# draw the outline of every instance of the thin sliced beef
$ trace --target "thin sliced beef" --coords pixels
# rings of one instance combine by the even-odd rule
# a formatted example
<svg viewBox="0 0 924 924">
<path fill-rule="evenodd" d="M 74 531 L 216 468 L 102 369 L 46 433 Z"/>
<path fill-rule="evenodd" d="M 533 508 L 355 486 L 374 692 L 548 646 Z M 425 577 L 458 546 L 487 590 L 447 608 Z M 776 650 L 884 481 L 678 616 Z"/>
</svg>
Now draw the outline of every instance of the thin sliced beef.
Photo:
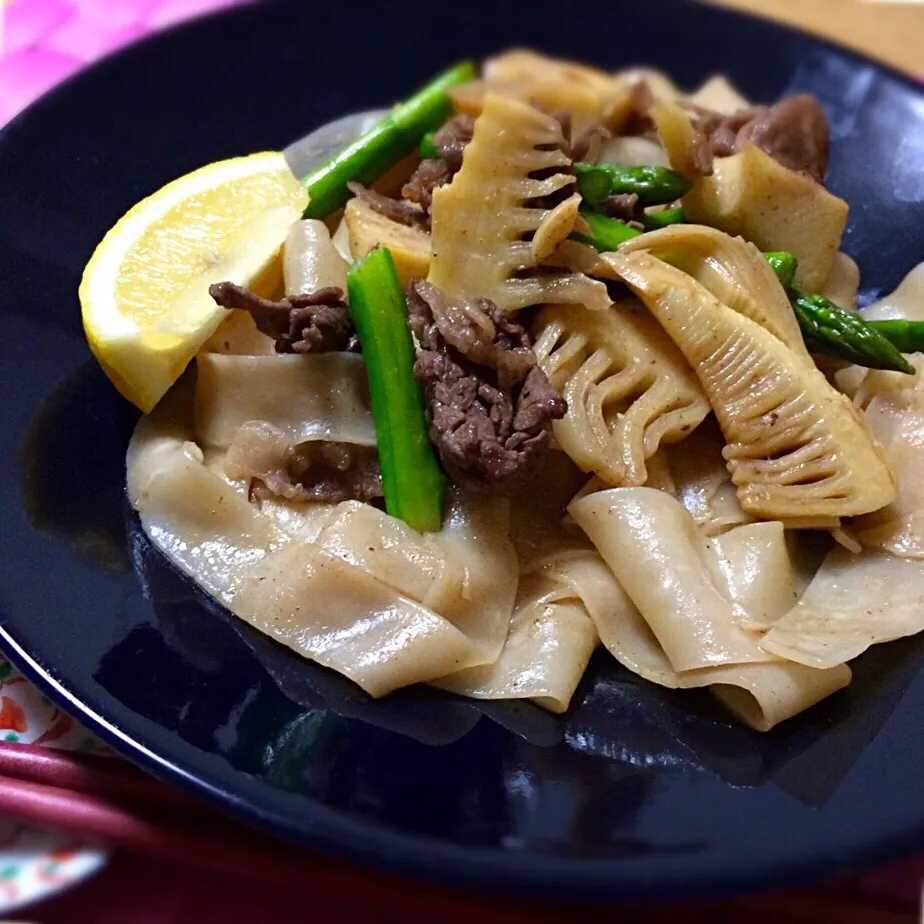
<svg viewBox="0 0 924 924">
<path fill-rule="evenodd" d="M 275 341 L 275 350 L 279 353 L 299 353 L 341 351 L 359 352 L 359 344 L 342 291 L 335 287 L 328 287 L 309 294 L 290 296 L 278 301 L 262 298 L 248 289 L 230 282 L 220 282 L 210 286 L 209 293 L 216 303 L 227 309 L 240 309 L 250 313 L 258 329 Z"/>
<path fill-rule="evenodd" d="M 830 132 L 826 117 L 817 100 L 809 94 L 799 94 L 784 99 L 772 106 L 754 106 L 727 116 L 689 102 L 680 102 L 688 111 L 699 138 L 693 149 L 700 152 L 695 161 L 702 175 L 711 174 L 713 156 L 726 157 L 740 152 L 746 143 L 753 143 L 783 166 L 809 176 L 819 183 L 824 183 L 829 160 Z M 633 96 L 633 111 L 624 129 L 623 134 L 658 138 L 649 113 L 655 99 L 645 83 L 635 85 Z"/>
<path fill-rule="evenodd" d="M 452 299 L 432 284 L 415 279 L 407 285 L 410 324 L 421 348 L 413 371 L 426 399 L 430 438 L 438 450 L 444 467 L 454 479 L 471 486 L 511 489 L 537 468 L 548 445 L 551 422 L 564 416 L 568 406 L 536 364 L 530 337 L 524 327 L 504 317 L 497 306 L 488 299 Z"/>
<path fill-rule="evenodd" d="M 439 154 L 441 159 L 445 161 L 452 174 L 456 173 L 462 166 L 464 150 L 473 137 L 475 121 L 470 115 L 458 114 L 450 118 L 433 136 L 433 143 Z"/>
<path fill-rule="evenodd" d="M 609 217 L 626 222 L 640 221 L 644 213 L 644 208 L 639 206 L 639 196 L 634 193 L 622 193 L 607 197 L 597 209 Z"/>
<path fill-rule="evenodd" d="M 439 158 L 425 158 L 402 188 L 402 199 L 393 199 L 354 183 L 348 184 L 351 191 L 366 202 L 370 207 L 394 221 L 429 231 L 430 227 L 430 212 L 434 190 L 450 181 L 454 175 L 461 167 L 464 149 L 471 140 L 474 129 L 474 119 L 466 115 L 457 115 L 450 118 L 433 136 L 433 143 L 439 153 Z"/>
<path fill-rule="evenodd" d="M 352 499 L 370 503 L 383 495 L 376 448 L 331 441 L 316 441 L 294 444 L 282 430 L 265 421 L 249 421 L 237 429 L 224 461 L 225 472 L 231 478 L 250 481 L 249 496 L 251 500 L 274 496 L 296 501 L 322 501 L 337 503 Z"/>
<path fill-rule="evenodd" d="M 402 189 L 403 198 L 420 206 L 426 214 L 426 223 L 429 228 L 429 216 L 434 190 L 450 182 L 462 166 L 464 151 L 473 136 L 475 119 L 462 113 L 449 118 L 431 139 L 440 157 L 424 159 Z"/>
<path fill-rule="evenodd" d="M 404 199 L 395 199 L 377 192 L 356 182 L 351 182 L 347 184 L 350 191 L 375 211 L 396 222 L 412 227 L 421 227 L 429 230 L 429 215 L 417 205 Z"/>
<path fill-rule="evenodd" d="M 441 159 L 424 159 L 402 189 L 402 195 L 411 202 L 415 203 L 426 212 L 427 220 L 431 209 L 434 190 L 451 181 L 453 174 L 447 162 Z"/>
<path fill-rule="evenodd" d="M 751 117 L 738 127 L 732 151 L 740 150 L 745 143 L 751 142 L 789 169 L 806 174 L 819 183 L 824 183 L 829 161 L 830 145 L 830 132 L 827 119 L 817 100 L 809 94 L 801 94 L 785 99 L 771 107 L 756 107 L 750 111 Z M 741 113 L 723 135 L 724 120 L 711 136 L 713 149 L 718 154 L 717 145 L 725 146 L 736 123 L 741 123 Z"/>
</svg>

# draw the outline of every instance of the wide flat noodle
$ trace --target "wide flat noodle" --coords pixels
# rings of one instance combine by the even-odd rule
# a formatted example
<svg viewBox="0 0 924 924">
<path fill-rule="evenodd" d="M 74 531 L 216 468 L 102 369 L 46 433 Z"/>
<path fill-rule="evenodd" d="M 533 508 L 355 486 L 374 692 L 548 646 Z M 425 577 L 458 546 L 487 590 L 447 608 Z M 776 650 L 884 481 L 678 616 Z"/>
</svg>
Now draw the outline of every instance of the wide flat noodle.
<svg viewBox="0 0 924 924">
<path fill-rule="evenodd" d="M 308 658 L 348 676 L 372 696 L 382 696 L 399 687 L 435 678 L 471 660 L 472 646 L 462 632 L 424 606 L 401 595 L 366 572 L 307 544 L 293 543 L 267 556 L 242 584 L 231 609 L 245 621 Z"/>
<path fill-rule="evenodd" d="M 666 687 L 679 687 L 678 678 L 662 648 L 638 609 L 623 589 L 611 570 L 595 550 L 550 556 L 536 566 L 535 572 L 559 588 L 559 598 L 575 598 L 581 601 L 592 619 L 600 639 L 609 652 L 625 667 L 645 679 Z"/>
<path fill-rule="evenodd" d="M 648 623 L 599 554 L 583 551 L 550 556 L 535 565 L 536 572 L 563 589 L 559 597 L 571 594 L 580 599 L 591 616 L 603 644 L 620 663 L 643 678 L 669 688 L 707 687 L 741 720 L 762 732 L 798 713 L 848 684 L 852 675 L 844 664 L 829 670 L 820 670 L 789 662 L 773 660 L 762 663 L 724 664 L 683 672 L 676 672 Z M 778 524 L 767 523 L 741 527 L 726 534 L 719 543 L 711 542 L 709 550 L 732 607 L 725 610 L 726 615 L 745 610 L 774 619 L 789 607 L 796 582 L 793 565 L 782 552 L 785 542 Z M 758 635 L 751 635 L 751 644 L 756 646 Z M 782 565 L 778 575 L 769 569 Z"/>
<path fill-rule="evenodd" d="M 735 610 L 740 624 L 745 629 L 763 629 L 774 623 L 798 601 L 807 583 L 804 576 L 796 566 L 782 523 L 775 521 L 742 525 L 713 538 L 710 543 L 710 551 Z"/>
<path fill-rule="evenodd" d="M 478 699 L 532 699 L 551 712 L 560 713 L 566 710 L 598 640 L 594 625 L 580 601 L 559 599 L 554 585 L 547 582 L 528 581 L 520 591 L 503 651 L 494 663 L 453 674 L 436 682 L 440 688 Z"/>
<path fill-rule="evenodd" d="M 451 497 L 442 530 L 432 538 L 445 555 L 464 570 L 465 581 L 451 596 L 440 603 L 440 612 L 465 633 L 478 652 L 479 663 L 491 662 L 498 656 L 504 643 L 517 591 L 518 577 L 517 555 L 510 537 L 510 520 L 508 503 L 497 498 L 459 493 Z"/>
<path fill-rule="evenodd" d="M 199 355 L 210 353 L 241 355 L 275 355 L 275 341 L 258 330 L 250 313 L 242 310 L 230 310 L 215 332 L 202 346 Z"/>
<path fill-rule="evenodd" d="M 369 446 L 376 444 L 364 362 L 358 355 L 336 352 L 316 355 L 279 355 L 253 356 L 202 354 L 197 359 L 198 371 L 195 400 L 195 431 L 197 442 L 206 447 L 228 448 L 241 424 L 251 421 L 266 421 L 283 431 L 294 443 L 323 439 Z"/>
<path fill-rule="evenodd" d="M 464 570 L 457 563 L 450 561 L 434 541 L 433 534 L 420 534 L 403 522 L 371 506 L 355 501 L 347 501 L 337 506 L 318 536 L 318 546 L 326 552 L 358 568 L 401 593 L 436 610 L 445 591 L 461 589 L 466 577 Z"/>
<path fill-rule="evenodd" d="M 857 519 L 851 524 L 852 534 L 864 547 L 884 549 L 896 555 L 924 560 L 924 353 L 907 356 L 917 370 L 913 376 L 878 370 L 864 370 L 858 374 L 852 368 L 838 375 L 838 385 L 847 384 L 854 393 L 854 403 L 862 410 L 869 430 L 882 446 L 898 484 L 898 498 L 884 509 Z M 895 291 L 864 311 L 864 316 L 872 320 L 924 320 L 924 263 L 910 273 Z"/>
<path fill-rule="evenodd" d="M 870 432 L 880 443 L 898 484 L 898 498 L 885 508 L 854 520 L 851 525 L 852 534 L 862 546 L 883 549 L 896 555 L 924 560 L 924 372 L 924 355 L 910 357 L 918 369 L 914 377 L 878 372 L 868 374 L 856 399 L 861 405 Z"/>
<path fill-rule="evenodd" d="M 801 599 L 791 611 L 778 620 L 762 639 L 761 646 L 766 651 L 809 666 L 826 667 L 855 658 L 871 645 L 924 631 L 924 562 L 897 557 L 880 550 L 865 550 L 856 556 L 837 546 L 830 552 Z"/>
<path fill-rule="evenodd" d="M 127 486 L 129 499 L 141 516 L 146 532 L 174 563 L 212 594 L 229 605 L 248 571 L 271 551 L 286 543 L 289 537 L 269 519 L 260 515 L 235 489 L 205 465 L 200 449 L 187 438 L 192 435 L 171 416 L 159 410 L 154 416 L 141 419 L 130 444 L 127 459 Z"/>
<path fill-rule="evenodd" d="M 402 523 L 373 508 L 354 503 L 309 507 L 275 502 L 249 503 L 242 486 L 220 476 L 221 452 L 210 450 L 207 457 L 191 439 L 187 394 L 175 395 L 139 424 L 127 455 L 129 495 L 149 536 L 185 572 L 247 622 L 300 653 L 351 677 L 372 695 L 380 696 L 399 686 L 439 677 L 449 672 L 495 661 L 503 646 L 513 608 L 518 572 L 506 505 L 462 494 L 452 496 L 446 530 L 429 538 L 412 532 Z"/>
<path fill-rule="evenodd" d="M 755 638 L 738 627 L 739 615 L 717 579 L 714 561 L 710 561 L 706 540 L 699 534 L 691 517 L 674 498 L 650 488 L 627 488 L 598 492 L 571 504 L 568 510 L 576 523 L 584 529 L 650 626 L 673 666 L 679 672 L 722 664 L 771 660 L 755 643 Z"/>
<path fill-rule="evenodd" d="M 861 312 L 866 320 L 881 320 L 900 319 L 924 321 L 924 261 L 910 271 L 895 291 L 875 303 L 870 305 Z"/>
<path fill-rule="evenodd" d="M 800 713 L 848 685 L 852 678 L 852 672 L 846 664 L 839 664 L 827 670 L 820 670 L 790 662 L 730 666 L 710 669 L 702 678 L 703 684 L 688 682 L 683 684 L 686 688 L 708 684 L 712 693 L 734 714 L 745 723 L 759 731 L 768 731 L 781 721 Z"/>
</svg>

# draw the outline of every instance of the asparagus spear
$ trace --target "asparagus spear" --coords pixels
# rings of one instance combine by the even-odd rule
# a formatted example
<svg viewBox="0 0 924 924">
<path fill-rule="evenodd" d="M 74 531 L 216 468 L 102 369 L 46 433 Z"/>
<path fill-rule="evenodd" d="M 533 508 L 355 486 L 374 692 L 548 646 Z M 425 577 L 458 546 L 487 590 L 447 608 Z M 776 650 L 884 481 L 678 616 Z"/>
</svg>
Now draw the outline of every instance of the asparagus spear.
<svg viewBox="0 0 924 924">
<path fill-rule="evenodd" d="M 866 321 L 866 324 L 884 336 L 902 353 L 909 353 L 924 352 L 924 322 L 895 319 L 896 320 Z"/>
<path fill-rule="evenodd" d="M 445 480 L 428 435 L 423 399 L 413 375 L 415 351 L 408 323 L 408 309 L 390 252 L 383 248 L 372 251 L 349 270 L 347 281 L 351 313 L 362 347 L 368 376 L 377 444 L 387 512 L 419 531 L 438 531 L 441 526 L 441 503 Z"/>
<path fill-rule="evenodd" d="M 642 223 L 647 231 L 654 231 L 672 225 L 686 222 L 685 211 L 681 208 L 676 208 L 672 209 L 667 209 L 657 212 L 644 214 L 642 218 Z"/>
<path fill-rule="evenodd" d="M 882 333 L 858 316 L 841 308 L 827 298 L 817 295 L 808 295 L 792 285 L 787 292 L 803 333 L 810 348 L 844 358 L 853 363 L 871 368 L 894 370 L 914 374 L 914 368 L 902 355 L 899 349 Z"/>
<path fill-rule="evenodd" d="M 788 289 L 792 285 L 797 265 L 797 260 L 793 254 L 789 252 L 781 251 L 779 252 L 765 252 L 764 256 L 770 264 L 785 289 Z"/>
<path fill-rule="evenodd" d="M 590 229 L 589 235 L 578 232 L 571 233 L 570 237 L 575 240 L 588 245 L 601 252 L 608 252 L 617 250 L 620 245 L 638 236 L 642 233 L 615 219 L 610 218 L 592 210 L 582 208 L 580 212 L 581 216 L 586 222 Z"/>
<path fill-rule="evenodd" d="M 409 99 L 397 106 L 371 130 L 302 180 L 309 194 L 309 203 L 302 218 L 323 218 L 342 206 L 349 197 L 347 183 L 353 181 L 370 183 L 417 146 L 425 133 L 439 127 L 452 112 L 451 102 L 446 92 L 448 88 L 470 80 L 475 76 L 475 64 L 470 61 L 463 61 L 438 76 Z"/>
<path fill-rule="evenodd" d="M 422 158 L 426 158 L 434 159 L 440 156 L 439 152 L 435 145 L 433 140 L 434 132 L 427 132 L 421 139 L 419 147 L 419 152 Z"/>
<path fill-rule="evenodd" d="M 622 193 L 633 193 L 639 196 L 639 204 L 643 206 L 665 204 L 679 199 L 690 190 L 691 184 L 680 174 L 667 168 L 652 166 L 631 166 L 606 163 L 592 164 L 576 161 L 573 165 L 577 179 L 577 190 L 590 207 L 597 207 L 609 196 Z"/>
<path fill-rule="evenodd" d="M 914 369 L 901 354 L 924 348 L 924 323 L 904 321 L 894 322 L 867 322 L 858 315 L 845 310 L 829 299 L 820 295 L 808 295 L 792 283 L 797 266 L 797 258 L 790 252 L 771 252 L 764 255 L 784 286 L 798 320 L 807 344 L 812 351 L 828 353 L 866 367 L 913 373 Z"/>
</svg>

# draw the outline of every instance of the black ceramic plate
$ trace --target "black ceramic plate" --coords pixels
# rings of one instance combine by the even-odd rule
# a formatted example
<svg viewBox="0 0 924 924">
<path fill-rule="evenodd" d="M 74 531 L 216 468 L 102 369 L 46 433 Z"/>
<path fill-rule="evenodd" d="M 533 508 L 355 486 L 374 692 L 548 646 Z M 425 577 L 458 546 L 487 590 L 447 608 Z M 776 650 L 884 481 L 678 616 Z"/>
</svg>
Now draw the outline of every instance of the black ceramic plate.
<svg viewBox="0 0 924 924">
<path fill-rule="evenodd" d="M 567 716 L 553 717 L 527 704 L 476 704 L 421 689 L 373 703 L 340 677 L 300 660 L 214 607 L 150 546 L 124 502 L 123 453 L 136 416 L 96 369 L 82 336 L 76 291 L 82 268 L 104 232 L 131 204 L 169 180 L 208 161 L 285 144 L 341 114 L 389 104 L 453 60 L 523 43 L 613 68 L 642 61 L 667 69 L 688 87 L 719 69 L 757 101 L 804 89 L 819 95 L 830 116 L 835 141 L 830 187 L 853 205 L 845 247 L 861 264 L 865 297 L 891 288 L 924 254 L 924 92 L 891 72 L 820 42 L 764 23 L 678 3 L 595 4 L 588 17 L 557 4 L 435 3 L 424 17 L 385 3 L 346 12 L 342 4 L 268 4 L 235 11 L 170 32 L 90 69 L 33 106 L 0 134 L 0 614 L 3 648 L 46 693 L 142 766 L 283 837 L 384 866 L 480 885 L 581 896 L 646 897 L 782 884 L 924 847 L 924 643 L 914 640 L 881 647 L 859 660 L 852 688 L 765 736 L 734 725 L 702 695 L 664 691 L 619 670 L 607 656 L 596 656 Z"/>
</svg>

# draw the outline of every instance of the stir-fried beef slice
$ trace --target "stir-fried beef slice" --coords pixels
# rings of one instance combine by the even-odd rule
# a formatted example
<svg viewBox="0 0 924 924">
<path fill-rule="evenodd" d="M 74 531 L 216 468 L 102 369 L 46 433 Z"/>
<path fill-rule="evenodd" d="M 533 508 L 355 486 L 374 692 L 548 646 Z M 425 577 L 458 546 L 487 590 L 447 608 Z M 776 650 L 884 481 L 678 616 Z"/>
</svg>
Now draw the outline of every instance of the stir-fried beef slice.
<svg viewBox="0 0 924 924">
<path fill-rule="evenodd" d="M 383 496 L 383 491 L 377 453 L 374 447 L 362 447 L 340 442 L 307 442 L 292 447 L 287 460 L 287 472 L 296 490 L 300 491 L 305 499 L 339 502 L 352 499 L 368 503 Z"/>
<path fill-rule="evenodd" d="M 548 444 L 551 421 L 563 417 L 568 407 L 536 364 L 530 337 L 523 326 L 503 316 L 496 304 L 486 299 L 463 300 L 451 298 L 430 283 L 415 279 L 407 287 L 410 322 L 421 348 L 413 371 L 425 394 L 431 441 L 436 445 L 444 466 L 456 480 L 472 485 L 512 488 L 537 467 Z"/>
<path fill-rule="evenodd" d="M 811 94 L 799 94 L 780 101 L 772 106 L 753 106 L 727 116 L 686 101 L 680 104 L 689 111 L 697 135 L 693 144 L 694 164 L 701 175 L 709 175 L 712 170 L 712 158 L 730 156 L 741 151 L 746 143 L 753 143 L 783 166 L 810 176 L 819 183 L 823 183 L 827 171 L 830 147 L 830 132 L 826 117 L 817 100 Z M 643 82 L 636 85 L 633 92 L 633 111 L 623 133 L 658 138 L 649 113 L 654 100 L 649 87 Z"/>
<path fill-rule="evenodd" d="M 425 212 L 424 225 L 429 228 L 429 216 L 434 189 L 450 182 L 462 165 L 464 150 L 473 137 L 475 119 L 462 113 L 449 118 L 431 139 L 440 157 L 424 159 L 402 189 L 403 198 L 420 206 Z"/>
<path fill-rule="evenodd" d="M 225 308 L 245 310 L 251 314 L 259 331 L 275 340 L 275 348 L 277 353 L 297 353 L 343 351 L 359 352 L 359 344 L 342 291 L 335 287 L 328 287 L 309 294 L 290 296 L 278 301 L 263 298 L 246 288 L 230 282 L 220 282 L 210 286 L 209 293 L 216 303 Z"/>
<path fill-rule="evenodd" d="M 639 196 L 634 193 L 623 193 L 607 197 L 599 206 L 598 210 L 609 217 L 626 222 L 639 221 L 644 213 L 644 209 L 639 207 Z"/>
<path fill-rule="evenodd" d="M 430 158 L 423 160 L 402 189 L 402 194 L 406 199 L 420 206 L 426 213 L 426 220 L 428 224 L 434 190 L 451 181 L 453 172 L 446 161 L 440 158 Z"/>
<path fill-rule="evenodd" d="M 631 99 L 632 106 L 621 131 L 621 135 L 643 137 L 649 140 L 658 141 L 658 133 L 650 114 L 651 109 L 655 102 L 655 98 L 647 82 L 643 80 L 633 83 Z"/>
<path fill-rule="evenodd" d="M 787 168 L 807 174 L 819 183 L 823 183 L 827 172 L 830 149 L 830 132 L 827 119 L 817 100 L 809 94 L 800 94 L 781 101 L 770 108 L 756 107 L 752 112 L 752 118 L 743 124 L 737 132 L 735 149 L 740 150 L 744 143 L 750 141 Z"/>
<path fill-rule="evenodd" d="M 383 496 L 376 448 L 331 441 L 312 441 L 296 444 L 280 429 L 265 421 L 249 421 L 237 429 L 226 455 L 224 465 L 228 477 L 250 481 L 249 496 L 251 500 L 278 497 L 296 501 L 323 501 L 336 503 L 352 499 L 369 502 Z"/>
<path fill-rule="evenodd" d="M 462 167 L 464 150 L 473 137 L 475 122 L 473 117 L 463 114 L 459 114 L 450 118 L 433 136 L 433 144 L 453 175 Z"/>
<path fill-rule="evenodd" d="M 375 211 L 396 222 L 412 227 L 421 227 L 429 230 L 429 215 L 417 205 L 404 199 L 395 199 L 380 193 L 356 182 L 351 182 L 347 184 L 350 191 Z"/>
</svg>

